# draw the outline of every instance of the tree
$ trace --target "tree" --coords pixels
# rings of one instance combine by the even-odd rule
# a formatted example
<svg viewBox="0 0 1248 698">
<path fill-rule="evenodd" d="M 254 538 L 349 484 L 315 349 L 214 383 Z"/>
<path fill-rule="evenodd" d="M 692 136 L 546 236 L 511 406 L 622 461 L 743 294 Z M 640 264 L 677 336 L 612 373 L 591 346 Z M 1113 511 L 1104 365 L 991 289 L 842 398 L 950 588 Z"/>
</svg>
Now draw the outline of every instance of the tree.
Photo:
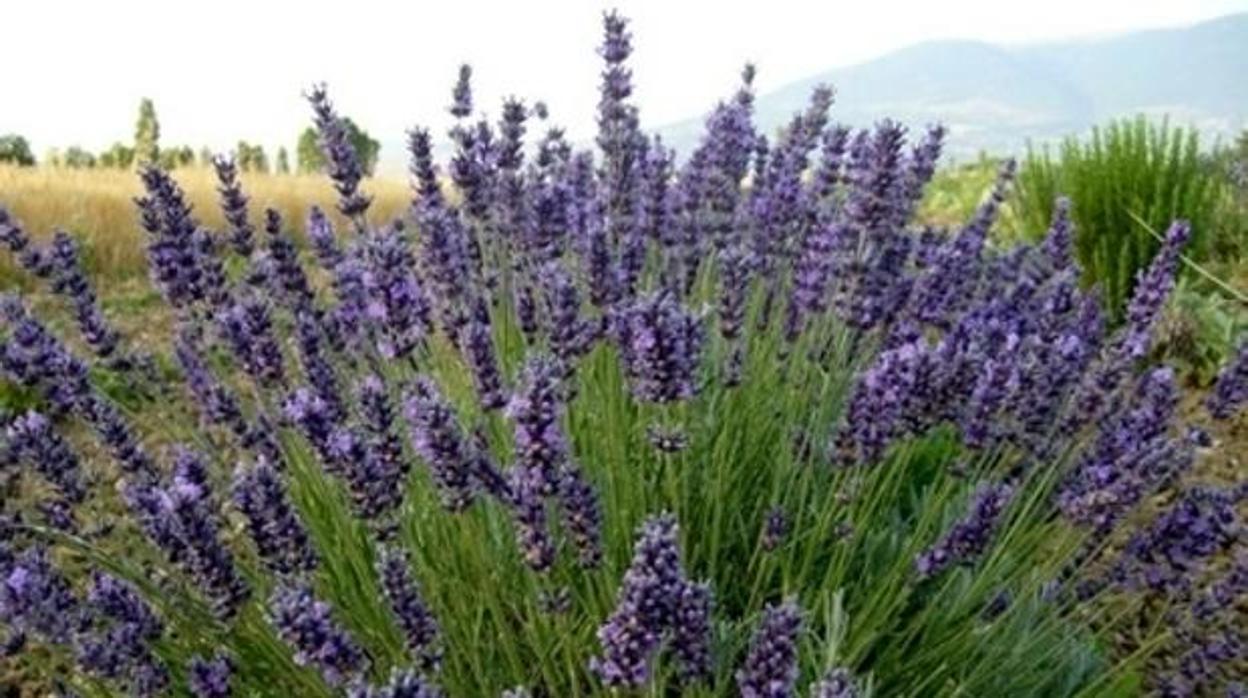
<svg viewBox="0 0 1248 698">
<path fill-rule="evenodd" d="M 136 126 L 134 145 L 134 159 L 139 166 L 158 162 L 160 129 L 153 102 L 148 98 L 143 98 L 140 103 L 138 120 Z"/>
<path fill-rule="evenodd" d="M 238 167 L 241 171 L 248 172 L 267 173 L 269 169 L 269 163 L 262 145 L 252 145 L 245 141 L 239 141 L 235 154 L 235 160 Z"/>
<path fill-rule="evenodd" d="M 198 156 L 198 164 L 202 167 L 208 167 L 212 166 L 215 155 L 211 149 L 206 146 L 200 149 Z"/>
<path fill-rule="evenodd" d="M 109 149 L 101 153 L 98 159 L 98 163 L 100 167 L 111 168 L 128 169 L 132 164 L 134 160 L 134 149 L 129 147 L 122 143 L 118 142 L 111 145 Z"/>
<path fill-rule="evenodd" d="M 297 143 L 296 156 L 298 171 L 302 173 L 323 172 L 327 161 L 319 142 L 319 137 L 315 129 L 309 127 L 301 133 Z M 371 176 L 376 166 L 380 149 L 380 143 L 359 127 L 348 117 L 342 120 L 348 133 L 348 137 L 355 150 L 361 167 L 365 174 Z"/>
<path fill-rule="evenodd" d="M 75 145 L 67 148 L 61 158 L 62 164 L 66 167 L 79 169 L 90 168 L 94 168 L 97 163 L 97 159 L 95 155 L 85 149 Z"/>
<path fill-rule="evenodd" d="M 276 173 L 285 175 L 290 173 L 290 167 L 288 151 L 285 147 L 279 147 L 276 155 L 275 168 Z"/>
<path fill-rule="evenodd" d="M 0 163 L 6 163 L 21 166 L 34 166 L 36 162 L 29 143 L 24 137 L 17 134 L 7 134 L 0 137 Z"/>
</svg>

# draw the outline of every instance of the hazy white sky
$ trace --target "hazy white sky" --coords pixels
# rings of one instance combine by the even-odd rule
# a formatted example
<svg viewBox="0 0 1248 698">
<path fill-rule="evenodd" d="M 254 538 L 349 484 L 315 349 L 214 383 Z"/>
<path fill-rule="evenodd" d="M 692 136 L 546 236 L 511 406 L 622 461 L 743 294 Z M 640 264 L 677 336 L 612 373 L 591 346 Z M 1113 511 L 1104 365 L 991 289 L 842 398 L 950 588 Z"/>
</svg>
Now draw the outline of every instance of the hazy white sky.
<svg viewBox="0 0 1248 698">
<path fill-rule="evenodd" d="M 799 2 L 792 0 L 548 0 L 400 2 L 299 0 L 292 2 L 221 0 L 193 3 L 170 0 L 9 0 L 4 8 L 3 75 L 0 79 L 0 133 L 15 131 L 29 137 L 36 151 L 76 143 L 97 149 L 114 140 L 130 141 L 139 98 L 153 97 L 160 117 L 163 143 L 225 148 L 241 138 L 273 147 L 292 144 L 309 117 L 300 92 L 313 81 L 326 80 L 339 107 L 385 143 L 396 143 L 413 123 L 445 128 L 449 89 L 460 61 L 473 64 L 478 103 L 494 115 L 504 94 L 543 99 L 575 138 L 590 133 L 599 65 L 595 51 L 603 8 L 616 7 L 632 19 L 636 51 L 633 66 L 644 121 L 652 126 L 700 113 L 734 86 L 739 66 L 748 59 L 759 64 L 759 88 L 764 91 L 823 70 L 860 61 L 917 41 L 942 38 L 974 38 L 1009 44 L 1184 24 L 1248 9 L 1248 0 L 960 0 Z"/>
</svg>

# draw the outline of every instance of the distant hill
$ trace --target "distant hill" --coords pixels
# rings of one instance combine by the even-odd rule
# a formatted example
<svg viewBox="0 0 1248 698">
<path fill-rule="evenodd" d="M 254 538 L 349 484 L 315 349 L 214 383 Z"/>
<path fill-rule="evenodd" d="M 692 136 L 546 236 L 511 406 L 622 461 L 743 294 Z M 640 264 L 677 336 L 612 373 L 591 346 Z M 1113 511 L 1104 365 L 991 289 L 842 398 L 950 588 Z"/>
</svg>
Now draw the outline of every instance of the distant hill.
<svg viewBox="0 0 1248 698">
<path fill-rule="evenodd" d="M 938 121 L 950 128 L 948 153 L 960 158 L 980 152 L 1020 152 L 1028 141 L 1043 142 L 1086 129 L 1111 118 L 1142 113 L 1158 117 L 1169 116 L 1173 123 L 1197 126 L 1211 136 L 1229 136 L 1248 126 L 1248 12 L 1181 28 L 1143 31 L 1103 39 L 1055 42 L 1023 46 L 1002 46 L 976 41 L 937 41 L 921 43 L 855 66 L 833 69 L 757 97 L 758 123 L 770 133 L 805 105 L 813 87 L 824 82 L 837 88 L 834 119 L 860 127 L 888 116 L 915 127 Z M 702 117 L 657 128 L 668 142 L 685 154 L 695 145 L 702 128 Z"/>
</svg>

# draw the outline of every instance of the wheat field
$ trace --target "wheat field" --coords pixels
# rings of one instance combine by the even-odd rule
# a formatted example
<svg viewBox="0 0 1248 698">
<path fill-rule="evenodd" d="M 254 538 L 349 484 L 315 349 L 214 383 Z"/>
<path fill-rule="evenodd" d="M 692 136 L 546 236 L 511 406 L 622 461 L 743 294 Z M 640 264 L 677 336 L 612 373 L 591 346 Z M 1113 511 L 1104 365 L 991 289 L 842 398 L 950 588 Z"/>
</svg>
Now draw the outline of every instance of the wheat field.
<svg viewBox="0 0 1248 698">
<path fill-rule="evenodd" d="M 97 283 L 106 286 L 146 275 L 143 230 L 139 228 L 133 198 L 143 191 L 137 173 L 129 170 L 77 169 L 50 167 L 16 167 L 0 164 L 0 207 L 6 208 L 36 240 L 46 239 L 57 226 L 66 230 L 82 241 L 89 272 Z M 281 213 L 289 226 L 302 233 L 309 206 L 315 204 L 332 213 L 336 196 L 328 179 L 321 175 L 281 175 L 241 173 L 244 187 L 251 199 L 253 221 L 260 222 L 262 209 L 272 207 Z M 176 170 L 174 176 L 184 189 L 197 217 L 204 224 L 215 228 L 223 223 L 217 201 L 215 173 L 209 168 L 192 167 Z M 376 198 L 372 208 L 383 218 L 398 215 L 409 203 L 408 185 L 399 178 L 378 177 L 367 180 L 364 188 Z M 0 288 L 12 288 L 24 283 L 7 256 L 0 260 Z"/>
</svg>

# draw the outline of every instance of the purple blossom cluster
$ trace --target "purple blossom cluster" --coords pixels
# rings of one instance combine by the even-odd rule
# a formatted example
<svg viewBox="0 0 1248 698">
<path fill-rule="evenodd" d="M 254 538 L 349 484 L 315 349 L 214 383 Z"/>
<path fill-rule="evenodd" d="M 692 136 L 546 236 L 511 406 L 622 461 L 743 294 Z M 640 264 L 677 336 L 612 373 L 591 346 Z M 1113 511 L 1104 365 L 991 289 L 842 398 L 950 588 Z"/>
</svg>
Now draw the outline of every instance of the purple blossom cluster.
<svg viewBox="0 0 1248 698">
<path fill-rule="evenodd" d="M 651 678 L 659 649 L 665 637 L 670 637 L 670 646 L 680 663 L 680 673 L 684 680 L 694 682 L 709 676 L 711 668 L 710 643 L 710 590 L 708 586 L 690 582 L 686 577 L 680 554 L 677 523 L 673 516 L 666 514 L 648 519 L 640 529 L 632 561 L 622 581 L 615 609 L 597 633 L 603 654 L 591 660 L 591 668 L 607 686 L 638 688 L 645 685 Z"/>
<path fill-rule="evenodd" d="M 223 618 L 230 618 L 250 596 L 250 588 L 239 572 L 231 552 L 222 539 L 219 505 L 212 492 L 204 459 L 192 451 L 179 447 L 175 453 L 172 476 L 167 484 L 148 482 L 128 483 L 122 492 L 129 509 L 150 541 L 188 574 L 212 602 L 215 611 Z"/>
<path fill-rule="evenodd" d="M 768 606 L 750 644 L 749 652 L 735 676 L 741 698 L 784 698 L 795 696 L 795 686 L 798 672 L 797 661 L 797 645 L 802 627 L 802 614 L 795 602 L 788 601 L 781 604 Z"/>
<path fill-rule="evenodd" d="M 277 587 L 270 599 L 267 608 L 269 622 L 284 642 L 294 650 L 294 661 L 301 666 L 307 666 L 317 669 L 326 682 L 332 685 L 342 685 L 358 678 L 368 666 L 368 659 L 363 650 L 344 628 L 335 620 L 331 606 L 315 596 L 309 587 L 302 585 Z"/>
<path fill-rule="evenodd" d="M 704 337 L 701 319 L 683 308 L 669 292 L 661 292 L 647 298 L 640 298 L 627 305 L 618 306 L 611 320 L 622 363 L 633 394 L 638 400 L 662 404 L 691 398 L 698 390 L 696 371 L 700 360 Z"/>
<path fill-rule="evenodd" d="M 975 492 L 966 516 L 955 523 L 940 541 L 920 554 L 914 563 L 920 577 L 931 577 L 954 565 L 973 563 L 986 549 L 991 542 L 993 534 L 1000 524 L 1003 513 L 1014 495 L 1014 488 L 1008 484 L 991 483 L 982 486 Z"/>
</svg>

